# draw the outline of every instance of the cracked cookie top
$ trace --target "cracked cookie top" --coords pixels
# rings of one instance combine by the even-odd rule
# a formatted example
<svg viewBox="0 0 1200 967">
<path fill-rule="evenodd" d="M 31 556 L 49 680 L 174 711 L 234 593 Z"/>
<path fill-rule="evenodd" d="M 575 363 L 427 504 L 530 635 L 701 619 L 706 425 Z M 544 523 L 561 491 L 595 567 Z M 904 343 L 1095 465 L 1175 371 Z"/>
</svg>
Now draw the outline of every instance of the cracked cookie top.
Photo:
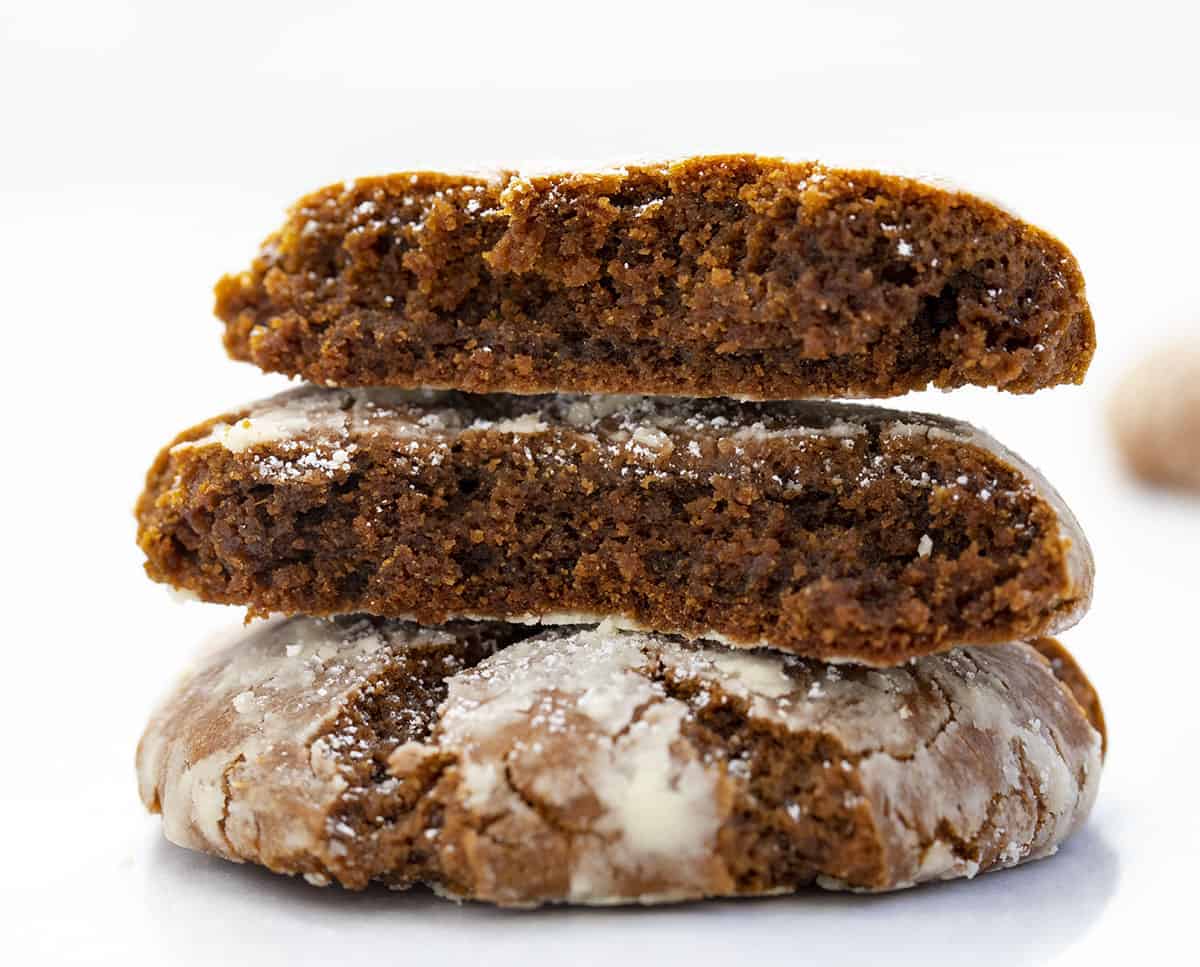
<svg viewBox="0 0 1200 967">
<path fill-rule="evenodd" d="M 1101 773 L 1101 737 L 1078 700 L 1035 647 L 1017 644 L 955 651 L 882 671 L 592 626 L 536 633 L 513 626 L 466 622 L 438 630 L 373 618 L 295 619 L 253 627 L 203 661 L 154 715 L 138 751 L 142 799 L 163 817 L 165 835 L 182 845 L 357 889 L 376 879 L 398 888 L 422 881 L 447 894 L 507 904 L 647 902 L 786 891 L 810 884 L 876 891 L 1006 866 L 1048 854 L 1084 819 Z M 1074 663 L 1058 648 L 1057 664 Z"/>
</svg>

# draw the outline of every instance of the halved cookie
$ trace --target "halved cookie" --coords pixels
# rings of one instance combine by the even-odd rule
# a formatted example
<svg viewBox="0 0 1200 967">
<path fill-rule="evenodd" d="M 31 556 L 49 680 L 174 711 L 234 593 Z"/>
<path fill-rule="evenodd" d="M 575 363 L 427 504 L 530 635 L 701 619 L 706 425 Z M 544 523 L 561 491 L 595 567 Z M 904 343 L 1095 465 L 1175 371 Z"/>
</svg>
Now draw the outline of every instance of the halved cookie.
<svg viewBox="0 0 1200 967">
<path fill-rule="evenodd" d="M 1101 733 L 1035 644 L 958 650 L 883 671 L 600 628 L 551 630 L 526 638 L 512 625 L 462 624 L 433 629 L 375 618 L 298 619 L 253 626 L 191 673 L 153 717 L 137 751 L 141 795 L 172 841 L 187 847 L 357 889 L 377 880 L 399 889 L 423 882 L 448 895 L 509 905 L 657 903 L 709 896 L 774 894 L 807 886 L 883 890 L 984 872 L 1048 855 L 1087 817 L 1101 773 Z"/>
<path fill-rule="evenodd" d="M 732 154 L 579 173 L 464 175 L 403 173 L 334 185 L 297 201 L 282 229 L 268 237 L 249 271 L 220 280 L 216 307 L 231 356 L 326 385 L 435 386 L 481 392 L 626 392 L 775 399 L 842 396 L 883 397 L 927 386 L 988 385 L 1019 393 L 1083 379 L 1094 349 L 1094 328 L 1077 262 L 1057 239 L 978 197 L 901 177 Z"/>
<path fill-rule="evenodd" d="M 369 613 L 435 623 L 460 616 L 554 623 L 615 619 L 625 626 L 776 648 L 809 656 L 886 665 L 953 646 L 1025 639 L 1071 626 L 1087 608 L 1092 586 L 1091 552 L 1071 512 L 1037 472 L 977 429 L 937 417 L 830 403 L 747 404 L 576 396 L 521 397 L 387 390 L 333 391 L 308 386 L 189 429 L 158 456 L 138 505 L 139 537 L 150 575 L 211 601 L 247 605 L 256 613 Z"/>
</svg>

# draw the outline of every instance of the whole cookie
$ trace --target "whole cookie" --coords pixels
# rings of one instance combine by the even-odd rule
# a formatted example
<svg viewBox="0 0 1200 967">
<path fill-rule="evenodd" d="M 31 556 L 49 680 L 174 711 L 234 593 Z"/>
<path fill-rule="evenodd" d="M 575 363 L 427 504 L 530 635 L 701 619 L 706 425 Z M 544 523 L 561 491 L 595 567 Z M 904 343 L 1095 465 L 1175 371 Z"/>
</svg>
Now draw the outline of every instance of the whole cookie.
<svg viewBox="0 0 1200 967">
<path fill-rule="evenodd" d="M 1076 698 L 1034 646 L 1015 644 L 955 651 L 884 671 L 606 629 L 560 629 L 527 637 L 511 625 L 463 624 L 437 629 L 374 618 L 294 619 L 253 627 L 190 674 L 154 715 L 138 749 L 138 771 L 143 802 L 162 816 L 166 836 L 180 845 L 354 889 L 376 880 L 398 889 L 422 882 L 447 895 L 522 907 L 544 903 L 658 903 L 710 896 L 772 894 L 807 886 L 884 890 L 977 873 L 1049 855 L 1083 821 L 1093 802 L 1101 770 L 1101 737 Z"/>
<path fill-rule="evenodd" d="M 1141 478 L 1158 485 L 1200 491 L 1200 339 L 1159 350 L 1130 371 L 1120 385 L 1111 402 L 1111 423 L 1117 444 L 1128 467 Z"/>
</svg>

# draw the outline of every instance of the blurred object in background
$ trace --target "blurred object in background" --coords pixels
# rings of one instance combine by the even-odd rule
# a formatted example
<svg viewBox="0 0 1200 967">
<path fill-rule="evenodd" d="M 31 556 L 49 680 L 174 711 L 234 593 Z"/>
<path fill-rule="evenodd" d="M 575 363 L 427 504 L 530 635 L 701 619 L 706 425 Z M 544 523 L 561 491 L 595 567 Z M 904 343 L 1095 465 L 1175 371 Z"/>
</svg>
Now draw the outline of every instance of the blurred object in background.
<svg viewBox="0 0 1200 967">
<path fill-rule="evenodd" d="M 1133 367 L 1118 385 L 1110 404 L 1111 425 L 1119 448 L 1128 468 L 1143 480 L 1156 485 L 1200 492 L 1200 332 L 1194 331 L 1189 339 L 1162 347 Z"/>
</svg>

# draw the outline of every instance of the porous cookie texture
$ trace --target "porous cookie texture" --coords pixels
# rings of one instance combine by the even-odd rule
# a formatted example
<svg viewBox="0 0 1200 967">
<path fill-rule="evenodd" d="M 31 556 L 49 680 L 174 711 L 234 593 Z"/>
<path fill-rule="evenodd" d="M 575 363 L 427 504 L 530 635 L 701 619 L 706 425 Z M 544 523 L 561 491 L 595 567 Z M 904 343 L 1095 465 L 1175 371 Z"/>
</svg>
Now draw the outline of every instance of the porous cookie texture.
<svg viewBox="0 0 1200 967">
<path fill-rule="evenodd" d="M 1122 457 L 1132 472 L 1148 482 L 1162 486 L 1200 492 L 1200 339 L 1194 339 L 1161 348 L 1130 370 L 1112 398 L 1110 408 L 1111 426 Z"/>
<path fill-rule="evenodd" d="M 518 640 L 514 626 L 465 624 L 433 629 L 378 618 L 294 619 L 253 626 L 191 673 L 153 717 L 137 751 L 141 796 L 178 845 L 357 890 L 376 880 L 398 889 L 424 882 L 446 895 L 509 905 L 659 903 L 711 896 L 775 894 L 808 886 L 883 891 L 1006 867 L 1050 854 L 1088 815 L 1101 773 L 1101 736 L 1074 695 L 1033 645 L 1017 644 L 954 651 L 883 671 L 600 628 L 556 629 Z"/>
<path fill-rule="evenodd" d="M 464 175 L 403 173 L 334 185 L 301 199 L 246 272 L 219 281 L 216 305 L 231 356 L 326 385 L 440 387 L 479 392 L 623 392 L 778 399 L 840 396 L 883 397 L 931 385 L 947 388 L 976 383 L 1021 393 L 1083 378 L 1094 349 L 1094 329 L 1076 260 L 1055 238 L 979 198 L 893 175 L 732 154 L 585 173 Z"/>
<path fill-rule="evenodd" d="M 1070 511 L 1038 473 L 974 427 L 936 417 L 832 403 L 767 404 L 578 396 L 471 396 L 431 391 L 329 390 L 307 386 L 185 431 L 154 463 L 137 508 L 149 575 L 211 601 L 249 606 L 253 613 L 369 613 L 435 623 L 457 617 L 574 624 L 611 617 L 630 627 L 882 665 L 957 645 L 1026 639 L 1073 625 L 1087 607 L 1092 587 L 1091 552 Z"/>
</svg>

